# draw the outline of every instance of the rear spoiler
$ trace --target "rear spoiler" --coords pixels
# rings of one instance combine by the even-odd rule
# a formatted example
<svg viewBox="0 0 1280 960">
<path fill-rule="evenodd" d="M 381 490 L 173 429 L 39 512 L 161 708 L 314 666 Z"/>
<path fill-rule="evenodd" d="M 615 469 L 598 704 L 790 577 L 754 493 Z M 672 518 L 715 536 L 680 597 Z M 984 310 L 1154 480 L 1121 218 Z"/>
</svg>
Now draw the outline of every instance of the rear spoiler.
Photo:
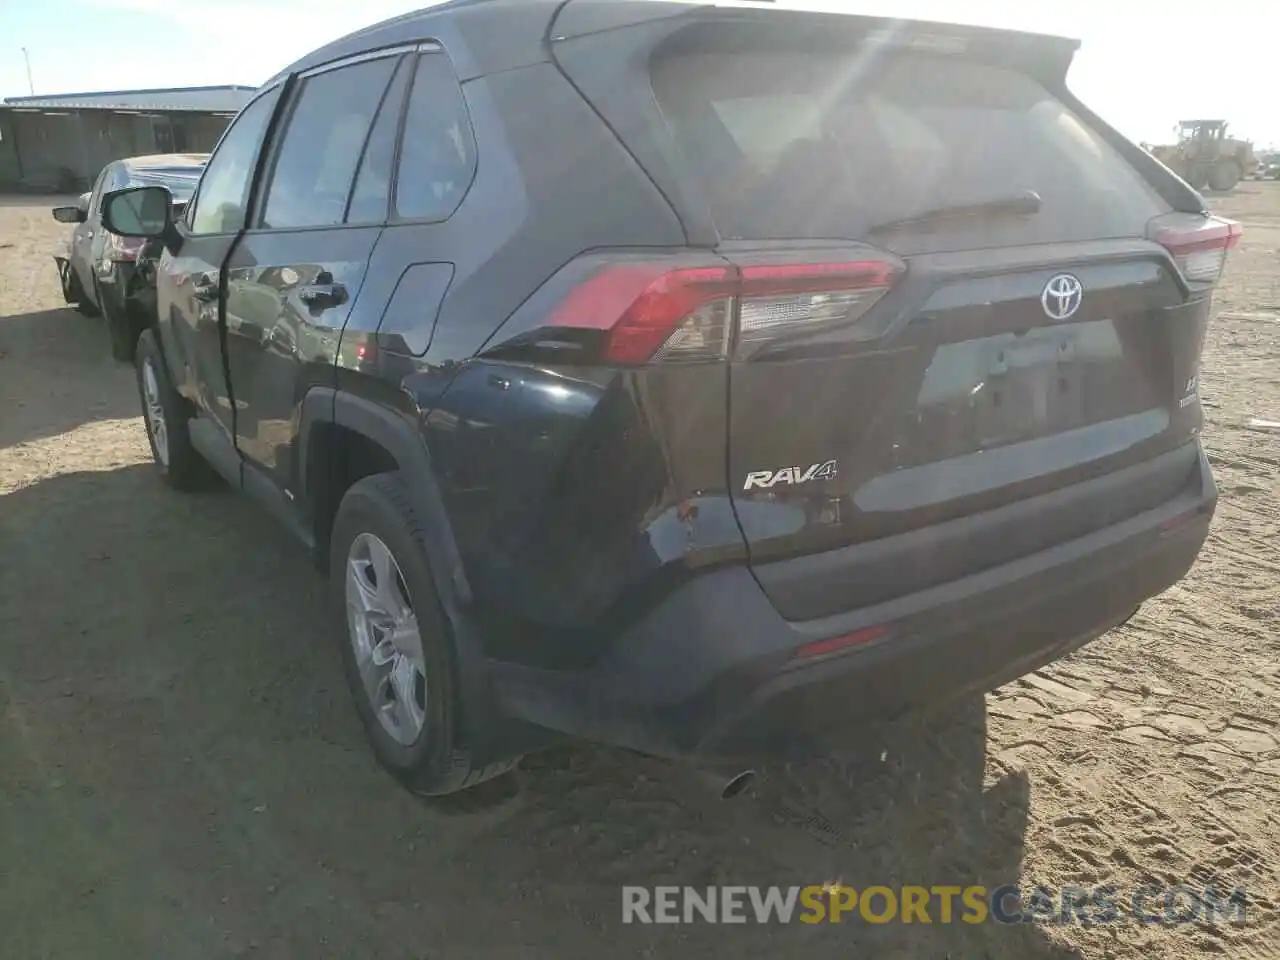
<svg viewBox="0 0 1280 960">
<path fill-rule="evenodd" d="M 981 27 L 817 11 L 763 2 L 704 3 L 693 0 L 567 0 L 550 24 L 548 39 L 553 42 L 626 27 L 633 27 L 665 20 L 682 20 L 688 22 L 716 22 L 721 29 L 733 23 L 756 27 L 766 24 L 780 32 L 780 42 L 788 34 L 837 44 L 870 43 L 895 48 L 955 54 L 1014 68 L 1047 83 L 1063 80 L 1081 42 L 1075 39 Z"/>
</svg>

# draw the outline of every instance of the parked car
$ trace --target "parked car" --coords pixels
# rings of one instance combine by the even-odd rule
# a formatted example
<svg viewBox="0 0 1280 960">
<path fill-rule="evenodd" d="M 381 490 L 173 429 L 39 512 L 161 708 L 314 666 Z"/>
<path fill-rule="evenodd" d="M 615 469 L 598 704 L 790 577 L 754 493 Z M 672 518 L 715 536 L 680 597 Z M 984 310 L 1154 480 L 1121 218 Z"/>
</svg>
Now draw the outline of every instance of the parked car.
<svg viewBox="0 0 1280 960">
<path fill-rule="evenodd" d="M 101 229 L 101 198 L 105 193 L 128 187 L 155 185 L 169 190 L 179 212 L 194 192 L 208 154 L 171 154 L 130 158 L 110 163 L 100 173 L 91 192 L 81 195 L 76 205 L 53 208 L 53 216 L 61 222 L 75 224 L 70 237 L 54 254 L 64 300 L 89 316 L 103 315 L 109 330 L 112 354 L 116 359 L 131 362 L 137 337 L 154 315 L 155 303 L 154 288 L 147 273 L 138 269 L 138 257 L 144 241 L 113 236 Z"/>
<path fill-rule="evenodd" d="M 790 749 L 813 729 L 867 722 L 996 686 L 1056 659 L 1109 630 L 1186 573 L 1204 542 L 1217 493 L 1199 438 L 1198 372 L 1213 290 L 1241 228 L 1210 214 L 1194 191 L 1078 101 L 1063 80 L 1077 44 L 1062 38 L 828 13 L 631 0 L 453 2 L 369 28 L 310 54 L 269 81 L 226 131 L 184 216 L 175 217 L 162 192 L 144 186 L 107 195 L 103 220 L 117 236 L 161 238 L 158 323 L 140 338 L 135 367 L 158 474 L 174 489 L 194 489 L 215 472 L 278 515 L 330 575 L 345 672 L 364 728 L 381 763 L 421 794 L 454 792 L 509 768 L 519 755 L 565 735 L 719 764 Z"/>
</svg>

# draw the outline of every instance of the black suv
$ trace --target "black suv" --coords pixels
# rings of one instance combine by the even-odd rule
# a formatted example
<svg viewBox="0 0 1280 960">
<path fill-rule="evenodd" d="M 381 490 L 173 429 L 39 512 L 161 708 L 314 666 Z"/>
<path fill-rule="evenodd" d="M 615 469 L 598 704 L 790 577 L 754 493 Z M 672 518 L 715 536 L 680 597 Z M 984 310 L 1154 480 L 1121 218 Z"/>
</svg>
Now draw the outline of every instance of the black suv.
<svg viewBox="0 0 1280 960">
<path fill-rule="evenodd" d="M 634 0 L 461 0 L 366 29 L 310 55 L 272 79 L 229 127 L 179 223 L 160 190 L 125 190 L 107 198 L 106 221 L 120 235 L 162 237 L 158 326 L 142 335 L 136 367 L 155 459 L 172 487 L 195 487 L 211 469 L 260 500 L 313 548 L 332 580 L 348 680 L 379 759 L 416 791 L 439 794 L 474 784 L 558 735 L 572 734 L 668 756 L 728 758 L 797 746 L 814 727 L 861 722 L 1007 682 L 1099 636 L 1187 572 L 1205 539 L 1217 492 L 1200 444 L 1199 362 L 1214 288 L 1240 227 L 1209 215 L 1199 194 L 1083 106 L 1064 85 L 1075 42 L 1020 33 L 787 10 Z"/>
</svg>

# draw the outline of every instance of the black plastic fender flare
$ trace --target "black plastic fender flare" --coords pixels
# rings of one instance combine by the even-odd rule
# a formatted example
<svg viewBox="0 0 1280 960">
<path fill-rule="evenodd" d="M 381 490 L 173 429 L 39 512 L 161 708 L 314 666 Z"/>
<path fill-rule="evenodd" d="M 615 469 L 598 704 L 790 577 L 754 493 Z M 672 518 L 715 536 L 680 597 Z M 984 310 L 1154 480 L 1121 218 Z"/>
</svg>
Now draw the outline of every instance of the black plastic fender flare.
<svg viewBox="0 0 1280 960">
<path fill-rule="evenodd" d="M 488 719 L 492 718 L 488 662 L 479 633 L 466 610 L 473 599 L 452 527 L 436 478 L 430 453 L 415 424 L 401 414 L 344 391 L 326 387 L 312 387 L 305 396 L 300 408 L 298 460 L 299 494 L 307 497 L 308 446 L 316 428 L 326 423 L 339 425 L 372 440 L 389 452 L 407 478 L 414 509 L 423 520 L 427 539 L 428 564 L 451 635 L 467 745 L 473 753 L 486 754 Z"/>
</svg>

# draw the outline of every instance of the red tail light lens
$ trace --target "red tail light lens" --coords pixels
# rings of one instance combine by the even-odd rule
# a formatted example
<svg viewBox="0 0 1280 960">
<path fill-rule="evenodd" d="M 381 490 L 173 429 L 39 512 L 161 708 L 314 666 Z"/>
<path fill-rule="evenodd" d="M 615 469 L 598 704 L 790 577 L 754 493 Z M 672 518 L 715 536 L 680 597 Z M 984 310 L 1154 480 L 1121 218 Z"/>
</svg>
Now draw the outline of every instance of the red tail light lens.
<svg viewBox="0 0 1280 960">
<path fill-rule="evenodd" d="M 575 288 L 554 312 L 548 323 L 554 327 L 585 327 L 608 331 L 603 356 L 610 363 L 633 364 L 645 363 L 670 345 L 670 353 L 685 352 L 690 360 L 722 355 L 730 329 L 734 271 L 730 266 L 674 268 L 660 263 L 633 263 L 606 268 Z"/>
<path fill-rule="evenodd" d="M 144 238 L 122 237 L 108 233 L 103 256 L 105 260 L 116 262 L 135 262 L 146 241 Z"/>
<path fill-rule="evenodd" d="M 1190 283 L 1216 283 L 1224 268 L 1228 251 L 1239 244 L 1242 234 L 1242 227 L 1240 223 L 1226 219 L 1187 214 L 1172 214 L 1154 221 L 1151 233 L 1153 238 L 1168 250 L 1175 260 L 1184 278 Z"/>
<path fill-rule="evenodd" d="M 831 263 L 771 264 L 677 267 L 660 262 L 628 263 L 605 267 L 578 286 L 553 310 L 546 324 L 551 327 L 600 329 L 607 332 L 601 358 L 608 363 L 631 365 L 653 362 L 723 359 L 728 353 L 736 316 L 740 356 L 779 336 L 826 324 L 855 324 L 892 286 L 903 269 L 900 264 L 878 260 Z"/>
</svg>

